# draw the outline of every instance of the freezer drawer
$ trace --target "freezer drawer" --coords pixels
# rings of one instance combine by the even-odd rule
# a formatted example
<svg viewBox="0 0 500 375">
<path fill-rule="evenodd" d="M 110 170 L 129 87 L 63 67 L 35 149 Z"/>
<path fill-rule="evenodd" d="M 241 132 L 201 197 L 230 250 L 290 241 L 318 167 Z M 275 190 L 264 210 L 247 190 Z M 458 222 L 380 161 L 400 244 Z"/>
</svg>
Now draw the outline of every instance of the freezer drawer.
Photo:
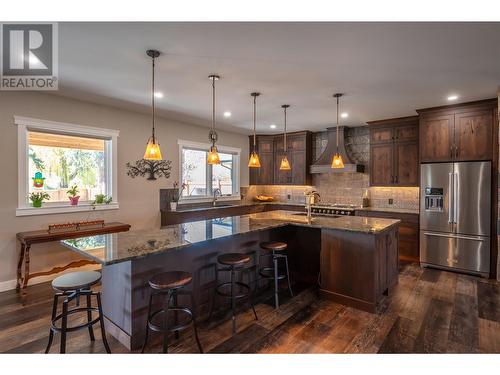
<svg viewBox="0 0 500 375">
<path fill-rule="evenodd" d="M 422 230 L 420 233 L 420 261 L 425 265 L 434 265 L 440 267 L 452 268 L 462 271 L 474 273 L 479 273 L 485 275 L 489 273 L 490 269 L 490 237 L 471 236 L 434 232 Z"/>
</svg>

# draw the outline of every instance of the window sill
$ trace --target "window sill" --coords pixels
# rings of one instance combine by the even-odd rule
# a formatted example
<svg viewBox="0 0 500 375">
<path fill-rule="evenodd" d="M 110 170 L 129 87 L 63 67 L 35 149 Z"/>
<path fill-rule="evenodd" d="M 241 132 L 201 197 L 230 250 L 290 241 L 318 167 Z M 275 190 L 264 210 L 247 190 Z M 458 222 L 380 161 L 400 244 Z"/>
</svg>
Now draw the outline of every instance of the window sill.
<svg viewBox="0 0 500 375">
<path fill-rule="evenodd" d="M 89 204 L 83 204 L 75 206 L 65 205 L 51 205 L 43 206 L 39 208 L 29 207 L 22 207 L 16 209 L 16 216 L 31 216 L 40 215 L 57 214 L 90 211 L 112 210 L 120 208 L 118 202 L 113 202 L 109 204 L 96 205 L 94 209 L 93 206 Z"/>
</svg>

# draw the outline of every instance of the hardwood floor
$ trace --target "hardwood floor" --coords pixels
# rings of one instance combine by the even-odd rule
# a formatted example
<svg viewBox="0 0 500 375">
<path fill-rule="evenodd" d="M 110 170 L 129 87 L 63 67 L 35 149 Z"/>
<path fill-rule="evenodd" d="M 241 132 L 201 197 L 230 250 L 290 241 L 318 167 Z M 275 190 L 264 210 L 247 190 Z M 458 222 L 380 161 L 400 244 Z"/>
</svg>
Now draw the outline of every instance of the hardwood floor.
<svg viewBox="0 0 500 375">
<path fill-rule="evenodd" d="M 372 314 L 320 299 L 314 288 L 303 289 L 295 298 L 287 298 L 283 292 L 283 303 L 279 310 L 274 310 L 271 299 L 260 302 L 256 307 L 259 318 L 256 322 L 250 309 L 238 315 L 238 333 L 231 337 L 231 324 L 227 317 L 217 317 L 209 323 L 200 322 L 200 338 L 205 351 L 212 353 L 500 353 L 500 282 L 431 269 L 422 269 L 413 263 L 402 267 L 398 287 L 381 303 L 379 314 Z M 28 287 L 27 297 L 21 297 L 13 291 L 0 293 L 0 351 L 14 353 L 39 353 L 44 351 L 47 341 L 52 299 L 52 291 L 48 283 Z M 91 344 L 86 329 L 69 335 L 67 347 L 68 353 L 104 353 L 104 348 L 96 326 L 96 341 Z M 172 340 L 172 346 L 168 349 L 173 353 L 198 353 L 190 330 L 186 330 L 178 341 Z M 107 335 L 113 353 L 124 353 L 128 352 L 118 341 Z M 158 338 L 147 348 L 151 352 L 159 352 L 161 348 Z M 57 353 L 59 340 L 57 334 L 51 352 Z"/>
</svg>

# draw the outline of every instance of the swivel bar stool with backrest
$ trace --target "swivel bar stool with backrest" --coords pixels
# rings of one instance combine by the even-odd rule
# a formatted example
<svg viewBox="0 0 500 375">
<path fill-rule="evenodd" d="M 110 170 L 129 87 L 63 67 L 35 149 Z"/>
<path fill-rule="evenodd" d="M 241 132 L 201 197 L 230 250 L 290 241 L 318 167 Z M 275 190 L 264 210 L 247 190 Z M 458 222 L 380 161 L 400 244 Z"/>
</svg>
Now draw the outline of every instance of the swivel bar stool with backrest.
<svg viewBox="0 0 500 375">
<path fill-rule="evenodd" d="M 173 332 L 176 338 L 179 339 L 179 332 L 187 328 L 192 325 L 194 329 L 194 333 L 199 351 L 203 353 L 202 347 L 198 335 L 194 312 L 187 307 L 179 306 L 177 300 L 178 295 L 189 295 L 191 300 L 192 308 L 194 310 L 194 300 L 192 292 L 183 290 L 184 287 L 192 281 L 192 276 L 190 273 L 181 271 L 172 271 L 155 275 L 149 281 L 151 292 L 149 300 L 145 339 L 142 349 L 143 353 L 148 342 L 149 330 L 163 334 L 163 352 L 168 353 L 168 335 Z M 153 296 L 163 296 L 163 307 L 153 312 L 152 313 Z M 179 315 L 183 315 L 187 320 L 181 324 L 179 322 Z M 174 320 L 172 324 L 169 320 L 173 315 Z M 155 317 L 160 317 L 159 321 L 155 321 Z"/>
<path fill-rule="evenodd" d="M 253 301 L 252 291 L 251 287 L 247 284 L 236 280 L 236 272 L 243 271 L 251 259 L 249 255 L 238 253 L 228 253 L 217 256 L 216 281 L 216 285 L 210 310 L 209 319 L 212 315 L 217 295 L 221 296 L 230 300 L 231 304 L 232 320 L 232 333 L 236 334 L 236 300 L 246 297 L 249 297 L 251 306 L 256 320 L 258 319 L 254 306 Z M 219 277 L 219 272 L 230 272 L 230 281 L 219 284 L 217 284 Z M 238 287 L 244 289 L 241 294 L 236 294 L 235 288 Z M 228 286 L 230 287 L 229 292 L 221 290 Z"/>
<path fill-rule="evenodd" d="M 52 281 L 52 287 L 56 292 L 54 296 L 49 339 L 45 352 L 48 353 L 52 345 L 54 333 L 61 332 L 60 353 L 65 353 L 66 349 L 66 337 L 68 332 L 76 331 L 81 329 L 88 328 L 90 340 L 95 341 L 93 329 L 93 324 L 100 323 L 100 327 L 104 346 L 107 353 L 111 353 L 106 337 L 104 323 L 100 293 L 92 291 L 91 287 L 99 282 L 101 278 L 101 273 L 94 271 L 82 271 L 76 272 L 68 273 L 58 277 Z M 68 327 L 68 316 L 81 312 L 87 312 L 87 322 L 79 325 Z M 59 298 L 64 298 L 62 305 L 62 310 L 61 314 L 57 314 L 57 310 Z M 80 297 L 86 297 L 86 307 L 80 307 Z M 92 307 L 91 297 L 95 295 L 97 302 L 97 307 Z M 77 307 L 70 309 L 69 305 L 71 301 L 75 301 Z M 98 315 L 94 320 L 92 317 L 92 311 L 96 311 Z M 61 321 L 60 327 L 56 325 L 58 321 Z"/>
<path fill-rule="evenodd" d="M 293 297 L 289 274 L 288 260 L 287 255 L 282 253 L 287 249 L 287 244 L 283 242 L 272 241 L 270 242 L 264 242 L 260 244 L 260 247 L 268 252 L 268 253 L 261 256 L 266 257 L 271 257 L 272 261 L 272 267 L 265 267 L 261 268 L 259 272 L 260 276 L 266 279 L 274 280 L 274 289 L 275 309 L 279 308 L 279 286 L 278 281 L 287 278 L 288 288 L 292 297 Z M 280 275 L 279 271 L 279 265 L 278 261 L 283 258 L 285 262 L 285 273 Z"/>
</svg>

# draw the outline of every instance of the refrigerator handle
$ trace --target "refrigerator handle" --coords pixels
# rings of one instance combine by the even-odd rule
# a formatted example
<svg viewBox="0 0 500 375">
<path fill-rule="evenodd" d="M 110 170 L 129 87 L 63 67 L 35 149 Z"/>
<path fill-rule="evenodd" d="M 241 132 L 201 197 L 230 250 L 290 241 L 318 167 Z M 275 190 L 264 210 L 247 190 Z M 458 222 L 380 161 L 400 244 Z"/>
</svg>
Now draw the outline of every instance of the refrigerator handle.
<svg viewBox="0 0 500 375">
<path fill-rule="evenodd" d="M 453 196 L 454 201 L 453 202 L 454 206 L 453 211 L 454 218 L 453 220 L 454 224 L 457 224 L 458 208 L 459 208 L 458 205 L 456 197 L 458 193 L 459 186 L 458 181 L 458 173 L 454 173 L 453 181 L 454 185 L 453 188 L 453 192 L 454 198 Z"/>
<path fill-rule="evenodd" d="M 448 185 L 449 190 L 449 194 L 448 203 L 449 201 L 448 208 L 448 223 L 452 224 L 454 221 L 455 217 L 454 212 L 455 204 L 454 183 L 454 173 L 449 173 L 449 187 Z"/>
</svg>

